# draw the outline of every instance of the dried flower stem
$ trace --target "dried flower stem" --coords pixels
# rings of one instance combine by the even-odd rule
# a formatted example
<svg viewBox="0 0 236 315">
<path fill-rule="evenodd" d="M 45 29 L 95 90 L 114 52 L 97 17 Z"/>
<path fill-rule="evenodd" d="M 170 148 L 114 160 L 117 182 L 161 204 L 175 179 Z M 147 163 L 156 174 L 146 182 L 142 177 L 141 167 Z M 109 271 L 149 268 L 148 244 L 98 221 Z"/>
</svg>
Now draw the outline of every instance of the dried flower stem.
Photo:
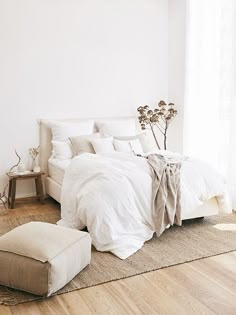
<svg viewBox="0 0 236 315">
<path fill-rule="evenodd" d="M 18 154 L 16 150 L 15 149 L 15 153 L 18 158 L 18 160 L 17 164 L 13 165 L 10 169 L 9 172 L 10 172 L 16 167 L 20 164 L 21 160 L 21 158 Z"/>
<path fill-rule="evenodd" d="M 164 148 L 166 151 L 167 147 L 167 136 L 168 124 L 166 121 L 165 125 L 164 138 Z"/>
<path fill-rule="evenodd" d="M 159 150 L 161 149 L 157 139 L 155 133 L 153 129 L 153 125 L 152 127 L 151 123 L 149 123 L 153 136 L 157 146 Z"/>
</svg>

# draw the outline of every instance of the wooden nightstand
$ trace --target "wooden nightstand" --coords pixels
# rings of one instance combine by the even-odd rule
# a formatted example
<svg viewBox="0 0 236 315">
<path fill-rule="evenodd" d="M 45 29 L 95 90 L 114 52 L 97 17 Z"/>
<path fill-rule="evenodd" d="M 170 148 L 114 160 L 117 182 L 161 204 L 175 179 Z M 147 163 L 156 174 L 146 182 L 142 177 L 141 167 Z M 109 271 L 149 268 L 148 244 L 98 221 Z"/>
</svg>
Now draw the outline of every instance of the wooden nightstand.
<svg viewBox="0 0 236 315">
<path fill-rule="evenodd" d="M 8 207 L 12 209 L 14 208 L 15 204 L 16 184 L 17 180 L 35 179 L 35 183 L 37 198 L 43 205 L 44 201 L 44 193 L 43 191 L 42 176 L 46 173 L 42 172 L 36 172 L 38 173 L 33 172 L 29 172 L 20 174 L 21 173 L 8 172 L 7 175 L 9 178 L 9 182 L 8 201 Z"/>
</svg>

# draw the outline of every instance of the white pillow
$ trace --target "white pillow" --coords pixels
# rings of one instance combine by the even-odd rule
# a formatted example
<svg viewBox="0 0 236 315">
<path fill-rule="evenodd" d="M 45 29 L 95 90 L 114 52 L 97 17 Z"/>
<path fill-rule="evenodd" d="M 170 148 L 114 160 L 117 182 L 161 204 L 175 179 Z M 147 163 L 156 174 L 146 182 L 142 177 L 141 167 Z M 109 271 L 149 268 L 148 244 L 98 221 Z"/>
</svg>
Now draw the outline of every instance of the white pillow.
<svg viewBox="0 0 236 315">
<path fill-rule="evenodd" d="M 135 120 L 133 119 L 126 119 L 128 120 L 123 120 L 111 122 L 97 121 L 95 123 L 100 133 L 105 136 L 125 136 L 129 135 L 134 136 L 136 133 L 136 129 Z"/>
<path fill-rule="evenodd" d="M 142 154 L 140 155 L 144 154 L 141 144 L 139 140 L 140 139 L 137 139 L 126 141 L 114 139 L 113 141 L 113 145 L 114 145 L 116 151 L 120 152 L 129 153 Z"/>
<path fill-rule="evenodd" d="M 132 154 L 133 152 L 132 148 L 129 142 L 130 141 L 122 141 L 114 139 L 113 142 L 114 147 L 116 151 L 121 152 L 128 153 Z"/>
<path fill-rule="evenodd" d="M 111 137 L 106 137 L 108 138 L 104 138 L 93 140 L 91 142 L 96 153 L 100 154 L 104 154 L 108 153 L 115 152 L 115 151 L 113 144 L 113 138 Z"/>
<path fill-rule="evenodd" d="M 52 140 L 55 141 L 66 141 L 69 137 L 73 136 L 93 134 L 94 122 L 93 120 L 84 120 L 86 121 L 74 122 L 52 122 L 48 125 L 51 127 L 52 133 Z"/>
<path fill-rule="evenodd" d="M 124 141 L 129 141 L 133 140 L 138 139 L 142 147 L 142 151 L 144 152 L 148 152 L 151 151 L 156 148 L 156 147 L 152 138 L 153 138 L 152 135 L 146 135 L 148 134 L 144 132 L 139 134 L 138 134 L 134 136 L 124 136 L 114 137 L 114 139 Z"/>
<path fill-rule="evenodd" d="M 98 133 L 95 133 L 91 135 L 83 135 L 74 137 L 70 137 L 69 139 L 72 145 L 73 153 L 74 156 L 78 155 L 85 152 L 90 153 L 95 153 L 93 146 L 91 142 L 92 141 L 102 136 Z"/>
<path fill-rule="evenodd" d="M 73 155 L 71 143 L 68 141 L 52 141 L 53 148 L 52 157 L 62 160 L 67 159 L 72 159 Z"/>
</svg>

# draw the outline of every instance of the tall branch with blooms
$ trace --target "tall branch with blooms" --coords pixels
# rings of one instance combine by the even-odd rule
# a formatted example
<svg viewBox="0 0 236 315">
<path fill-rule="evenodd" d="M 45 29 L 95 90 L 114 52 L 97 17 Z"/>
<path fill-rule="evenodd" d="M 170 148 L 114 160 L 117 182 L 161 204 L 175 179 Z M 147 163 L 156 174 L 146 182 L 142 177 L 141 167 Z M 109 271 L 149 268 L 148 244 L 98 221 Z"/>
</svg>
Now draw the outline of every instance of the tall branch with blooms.
<svg viewBox="0 0 236 315">
<path fill-rule="evenodd" d="M 158 104 L 157 108 L 154 108 L 154 110 L 150 109 L 151 108 L 147 105 L 138 107 L 137 111 L 138 111 L 139 115 L 138 119 L 141 126 L 141 129 L 144 130 L 150 128 L 158 149 L 162 149 L 158 141 L 157 136 L 155 132 L 155 127 L 160 131 L 164 138 L 164 148 L 166 151 L 167 147 L 167 132 L 170 124 L 173 120 L 177 114 L 177 110 L 175 109 L 174 108 L 174 103 L 172 103 L 166 104 L 162 99 Z"/>
</svg>

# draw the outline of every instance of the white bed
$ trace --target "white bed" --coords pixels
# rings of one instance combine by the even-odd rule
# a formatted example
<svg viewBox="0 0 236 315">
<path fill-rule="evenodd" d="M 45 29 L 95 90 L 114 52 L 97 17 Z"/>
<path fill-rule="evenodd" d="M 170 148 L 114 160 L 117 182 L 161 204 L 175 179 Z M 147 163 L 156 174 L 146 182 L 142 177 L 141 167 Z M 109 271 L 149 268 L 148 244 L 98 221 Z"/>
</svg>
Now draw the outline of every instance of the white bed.
<svg viewBox="0 0 236 315">
<path fill-rule="evenodd" d="M 42 169 L 46 173 L 45 182 L 45 190 L 47 194 L 60 203 L 61 199 L 61 191 L 62 183 L 64 176 L 65 168 L 70 164 L 70 160 L 65 160 L 61 161 L 56 159 L 51 158 L 52 146 L 51 142 L 52 138 L 51 131 L 48 125 L 49 119 L 39 119 L 40 133 L 40 146 L 41 150 L 40 155 L 40 165 Z M 183 220 L 188 219 L 195 218 L 217 214 L 219 211 L 219 206 L 216 198 L 211 198 L 202 205 L 184 214 L 182 218 Z M 55 119 L 54 122 L 79 122 L 83 121 L 83 119 Z M 105 118 L 104 121 L 110 121 L 117 120 L 117 118 Z M 137 122 L 137 132 L 141 132 L 140 131 L 139 127 Z M 123 120 L 126 119 L 130 119 L 131 117 L 125 118 L 119 118 Z M 49 120 L 52 121 L 52 119 Z"/>
<path fill-rule="evenodd" d="M 99 251 L 110 251 L 121 259 L 125 259 L 141 248 L 145 241 L 151 238 L 155 230 L 155 224 L 156 220 L 153 215 L 155 211 L 151 205 L 152 201 L 152 186 L 154 173 L 147 160 L 125 153 L 115 152 L 112 143 L 111 145 L 113 152 L 107 151 L 103 154 L 97 154 L 85 153 L 72 159 L 72 149 L 69 159 L 61 160 L 51 156 L 52 150 L 52 137 L 51 130 L 48 126 L 48 120 L 40 120 L 40 144 L 41 148 L 40 163 L 42 170 L 46 173 L 45 186 L 46 193 L 61 204 L 61 219 L 57 224 L 77 229 L 81 229 L 86 226 L 92 238 L 93 244 Z M 180 181 L 181 185 L 181 219 L 183 220 L 213 215 L 226 210 L 224 194 L 225 186 L 223 179 L 207 164 L 193 159 L 184 159 L 181 165 Z M 69 129 L 88 124 L 86 121 L 74 119 L 72 120 L 58 120 L 69 125 Z M 102 120 L 109 122 L 105 125 L 112 125 L 111 129 L 124 130 L 121 128 L 117 129 L 112 119 Z M 64 127 L 60 125 L 59 129 L 64 141 L 68 141 L 68 137 L 61 131 Z M 140 133 L 139 127 L 133 124 L 134 135 Z M 122 118 L 123 124 L 127 126 L 125 132 L 129 129 L 130 123 L 123 121 L 130 118 Z M 97 131 L 92 123 L 90 127 L 90 133 Z M 100 138 L 102 142 L 109 142 L 108 138 Z M 53 129 L 55 147 L 56 137 L 55 129 Z M 78 142 L 81 146 L 81 137 Z M 150 140 L 145 138 L 145 143 Z M 90 152 L 83 149 L 82 152 Z M 54 120 L 54 124 L 59 121 Z M 63 146 L 60 141 L 59 146 Z M 56 150 L 54 146 L 54 155 Z"/>
</svg>

